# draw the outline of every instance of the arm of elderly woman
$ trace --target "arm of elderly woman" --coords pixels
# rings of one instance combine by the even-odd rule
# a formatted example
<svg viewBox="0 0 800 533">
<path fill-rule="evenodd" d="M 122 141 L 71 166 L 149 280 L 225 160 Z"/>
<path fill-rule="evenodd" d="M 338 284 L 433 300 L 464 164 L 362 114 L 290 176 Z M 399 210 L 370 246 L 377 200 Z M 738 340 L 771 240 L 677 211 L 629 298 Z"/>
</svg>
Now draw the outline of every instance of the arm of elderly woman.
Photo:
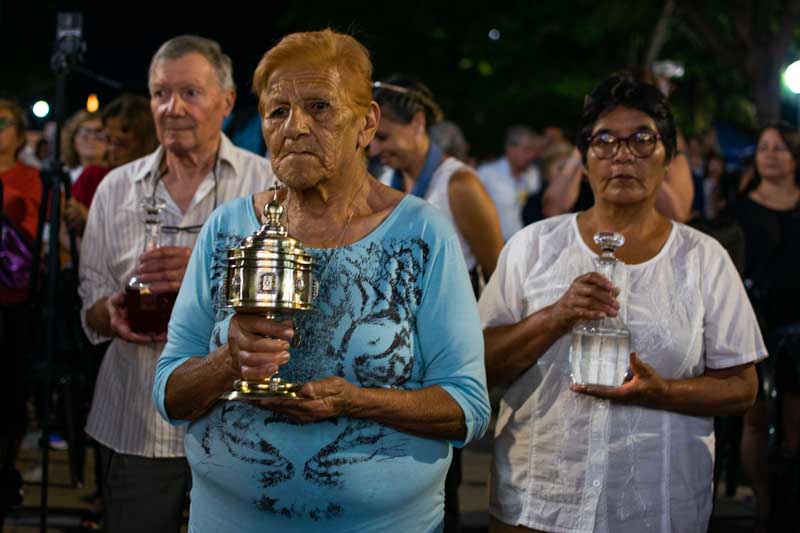
<svg viewBox="0 0 800 533">
<path fill-rule="evenodd" d="M 690 219 L 692 201 L 694 196 L 694 186 L 692 180 L 690 167 L 685 154 L 679 153 L 671 161 L 656 199 L 656 209 L 666 217 L 681 222 L 685 222 Z"/>
<path fill-rule="evenodd" d="M 693 416 L 724 416 L 742 414 L 755 402 L 758 384 L 754 364 L 750 363 L 723 369 L 706 369 L 703 375 L 691 378 L 667 380 L 658 375 L 653 368 L 639 360 L 636 354 L 632 352 L 630 360 L 630 368 L 634 376 L 620 387 L 611 388 L 586 385 L 571 385 L 573 391 L 619 402 L 655 409 L 672 411 Z"/>
<path fill-rule="evenodd" d="M 417 355 L 412 362 L 420 372 L 403 388 L 381 388 L 380 383 L 362 387 L 334 375 L 304 384 L 297 399 L 275 398 L 255 401 L 263 407 L 289 415 L 301 422 L 311 422 L 338 416 L 369 419 L 421 437 L 465 442 L 483 433 L 488 422 L 489 406 L 485 386 L 478 315 L 472 295 L 456 234 L 450 230 L 450 236 L 431 245 L 438 248 L 438 252 L 431 251 L 431 262 L 426 270 L 415 314 Z M 237 377 L 258 381 L 268 377 L 289 360 L 289 342 L 293 336 L 290 324 L 271 321 L 258 316 L 234 315 L 228 324 L 218 321 L 212 302 L 210 255 L 215 245 L 209 236 L 218 231 L 211 222 L 201 233 L 186 274 L 186 280 L 174 307 L 167 346 L 158 362 L 154 388 L 154 401 L 161 414 L 173 423 L 200 418 L 229 390 Z M 209 335 L 215 339 L 223 329 L 227 329 L 227 343 L 207 354 Z"/>
<path fill-rule="evenodd" d="M 612 298 L 608 282 L 597 274 L 587 274 L 576 279 L 565 295 L 554 304 L 534 313 L 516 324 L 484 329 L 488 385 L 512 381 L 527 369 L 579 320 L 602 318 L 604 313 L 615 317 L 618 304 Z M 631 354 L 630 368 L 634 376 L 621 387 L 613 388 L 585 385 L 571 385 L 573 391 L 619 402 L 672 411 L 695 416 L 720 416 L 741 414 L 754 403 L 757 390 L 757 377 L 752 363 L 721 369 L 707 369 L 701 376 L 684 379 L 667 380 L 658 375 L 652 368 L 641 361 L 635 354 Z"/>
<path fill-rule="evenodd" d="M 338 376 L 333 376 L 305 384 L 300 391 L 301 400 L 273 398 L 260 401 L 262 406 L 291 416 L 300 422 L 314 422 L 339 416 L 369 419 L 421 437 L 460 441 L 466 437 L 466 426 L 463 412 L 453 398 L 442 387 L 432 386 L 416 390 L 377 389 L 359 387 Z"/>
<path fill-rule="evenodd" d="M 448 200 L 454 218 L 455 224 L 467 242 L 484 274 L 488 278 L 495 269 L 498 257 L 503 246 L 503 240 L 496 208 L 491 198 L 478 177 L 471 170 L 455 172 L 449 181 L 448 192 Z"/>
<path fill-rule="evenodd" d="M 434 386 L 412 391 L 364 388 L 351 384 L 342 378 L 333 376 L 305 384 L 299 392 L 300 399 L 273 398 L 255 401 L 263 407 L 285 413 L 300 422 L 313 422 L 338 416 L 371 419 L 423 437 L 462 440 L 466 434 L 464 415 L 457 403 L 440 387 Z M 279 365 L 288 361 L 286 355 L 292 333 L 285 325 L 260 318 L 237 315 L 232 319 L 229 334 L 229 344 L 216 349 L 206 357 L 191 357 L 171 374 L 166 390 L 166 409 L 171 418 L 178 420 L 193 420 L 202 416 L 224 393 L 229 391 L 234 380 L 243 376 L 247 379 L 258 380 L 266 378 L 275 372 Z"/>
<path fill-rule="evenodd" d="M 619 306 L 614 296 L 620 292 L 602 275 L 593 272 L 577 277 L 562 297 L 553 304 L 545 307 L 516 323 L 502 326 L 484 328 L 485 355 L 488 386 L 511 382 L 539 359 L 559 338 L 568 333 L 575 323 L 581 320 L 601 319 L 605 316 L 616 316 Z"/>
</svg>

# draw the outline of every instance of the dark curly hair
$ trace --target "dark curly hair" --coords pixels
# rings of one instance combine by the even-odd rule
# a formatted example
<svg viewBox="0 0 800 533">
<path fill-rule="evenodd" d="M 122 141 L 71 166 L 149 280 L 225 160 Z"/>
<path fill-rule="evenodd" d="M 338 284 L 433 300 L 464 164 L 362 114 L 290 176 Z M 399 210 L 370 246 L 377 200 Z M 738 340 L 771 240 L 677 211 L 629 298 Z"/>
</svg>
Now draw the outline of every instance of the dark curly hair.
<svg viewBox="0 0 800 533">
<path fill-rule="evenodd" d="M 660 90 L 654 86 L 638 80 L 627 71 L 613 75 L 602 82 L 587 96 L 581 116 L 576 144 L 585 162 L 593 130 L 597 121 L 618 107 L 625 107 L 641 111 L 653 119 L 665 149 L 667 161 L 671 160 L 677 150 L 677 136 L 675 122 L 666 98 Z"/>
</svg>

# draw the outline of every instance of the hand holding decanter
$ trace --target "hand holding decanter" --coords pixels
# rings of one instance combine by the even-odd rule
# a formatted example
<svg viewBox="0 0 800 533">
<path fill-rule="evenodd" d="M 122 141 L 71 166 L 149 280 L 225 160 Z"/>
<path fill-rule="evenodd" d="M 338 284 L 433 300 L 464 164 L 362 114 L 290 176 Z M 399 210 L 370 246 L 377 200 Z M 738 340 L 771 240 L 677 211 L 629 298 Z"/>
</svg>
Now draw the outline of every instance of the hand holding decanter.
<svg viewBox="0 0 800 533">
<path fill-rule="evenodd" d="M 572 341 L 570 349 L 570 364 L 573 383 L 578 384 L 614 387 L 622 385 L 628 370 L 630 354 L 630 332 L 618 316 L 606 316 L 605 318 L 577 323 L 572 330 Z M 602 254 L 594 259 L 595 270 L 613 283 L 615 269 L 619 263 L 614 254 L 616 249 L 623 245 L 625 241 L 624 236 L 618 233 L 601 232 L 594 234 L 594 240 L 602 250 Z"/>
</svg>

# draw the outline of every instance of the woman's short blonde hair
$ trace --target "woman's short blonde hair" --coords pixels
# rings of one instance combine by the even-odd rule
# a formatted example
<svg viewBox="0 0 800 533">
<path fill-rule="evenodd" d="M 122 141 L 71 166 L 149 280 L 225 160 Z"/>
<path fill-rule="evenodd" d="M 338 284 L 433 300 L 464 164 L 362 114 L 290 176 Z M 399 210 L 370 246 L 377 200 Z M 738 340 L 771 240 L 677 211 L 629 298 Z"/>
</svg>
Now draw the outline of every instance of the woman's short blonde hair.
<svg viewBox="0 0 800 533">
<path fill-rule="evenodd" d="M 330 67 L 337 68 L 352 109 L 357 113 L 366 112 L 372 100 L 372 77 L 373 69 L 368 50 L 352 36 L 336 32 L 328 28 L 320 31 L 295 33 L 286 36 L 276 45 L 265 53 L 254 72 L 253 91 L 259 99 L 259 109 L 263 112 L 263 96 L 269 85 L 271 76 L 280 68 L 290 65 L 295 66 Z"/>
<path fill-rule="evenodd" d="M 70 117 L 65 123 L 61 135 L 61 157 L 65 164 L 70 168 L 74 168 L 80 166 L 80 157 L 75 147 L 74 140 L 78 128 L 83 124 L 89 121 L 101 121 L 99 113 L 91 113 L 85 110 L 79 110 Z"/>
</svg>

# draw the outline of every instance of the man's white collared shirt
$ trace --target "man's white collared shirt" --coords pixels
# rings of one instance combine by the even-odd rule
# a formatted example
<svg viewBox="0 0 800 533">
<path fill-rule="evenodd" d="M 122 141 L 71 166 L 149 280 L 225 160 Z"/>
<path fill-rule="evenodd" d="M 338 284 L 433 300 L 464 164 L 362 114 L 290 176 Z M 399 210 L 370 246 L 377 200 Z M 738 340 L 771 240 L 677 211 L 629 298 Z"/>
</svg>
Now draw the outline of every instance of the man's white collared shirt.
<svg viewBox="0 0 800 533">
<path fill-rule="evenodd" d="M 149 155 L 111 171 L 100 184 L 92 203 L 82 241 L 80 260 L 80 294 L 83 304 L 81 315 L 86 333 L 94 344 L 109 340 L 86 325 L 86 312 L 100 299 L 121 291 L 136 269 L 144 244 L 144 227 L 140 202 L 154 193 L 167 204 L 161 215 L 161 224 L 182 227 L 203 224 L 215 207 L 227 201 L 268 189 L 276 181 L 268 160 L 236 147 L 223 133 L 215 167 L 199 185 L 187 210 L 182 212 L 167 191 L 162 181 L 156 178 L 165 152 L 162 146 Z M 167 423 L 157 412 L 152 402 L 152 390 L 157 360 L 165 345 L 161 343 L 138 345 L 114 337 L 105 355 L 98 376 L 86 431 L 100 443 L 120 453 L 149 457 L 183 457 L 185 427 L 175 427 Z M 174 234 L 162 234 L 161 245 L 193 247 L 197 234 L 181 231 Z"/>
</svg>

